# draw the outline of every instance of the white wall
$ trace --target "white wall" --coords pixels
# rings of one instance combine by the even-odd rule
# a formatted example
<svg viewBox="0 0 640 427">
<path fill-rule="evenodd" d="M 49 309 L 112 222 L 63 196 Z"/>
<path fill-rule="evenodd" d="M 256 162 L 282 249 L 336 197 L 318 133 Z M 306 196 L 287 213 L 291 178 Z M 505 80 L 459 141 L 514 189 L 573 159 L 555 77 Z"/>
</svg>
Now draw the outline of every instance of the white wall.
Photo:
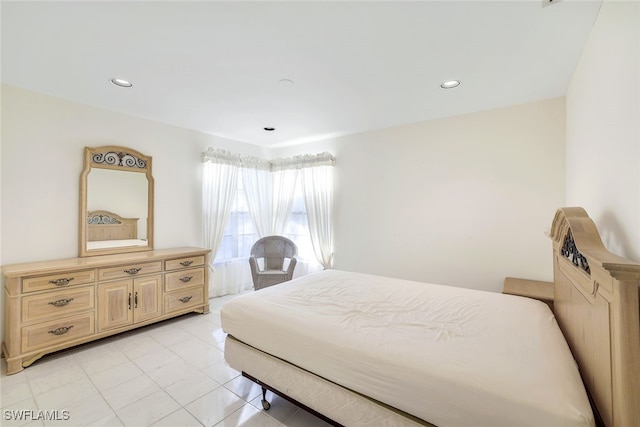
<svg viewBox="0 0 640 427">
<path fill-rule="evenodd" d="M 271 151 L 268 158 L 328 150 L 337 156 L 336 197 L 335 264 L 337 268 L 499 291 L 504 277 L 509 275 L 543 280 L 551 278 L 549 243 L 544 233 L 548 228 L 555 209 L 564 203 L 564 98 L 404 126 Z M 84 147 L 110 144 L 128 146 L 153 157 L 155 185 L 155 247 L 160 248 L 202 244 L 200 209 L 201 174 L 200 153 L 210 145 L 265 158 L 265 152 L 257 147 L 91 107 L 8 86 L 2 86 L 2 261 L 6 264 L 77 256 L 79 184 Z"/>
<path fill-rule="evenodd" d="M 1 240 L 2 260 L 4 264 L 74 257 L 78 256 L 78 231 L 79 180 L 83 165 L 83 150 L 85 146 L 115 145 L 127 146 L 153 157 L 153 174 L 155 182 L 155 248 L 163 248 L 202 244 L 201 197 L 201 152 L 212 146 L 263 157 L 263 150 L 257 147 L 159 123 L 91 107 L 4 85 L 2 89 L 2 193 Z"/>
<path fill-rule="evenodd" d="M 500 291 L 505 275 L 544 280 L 552 279 L 551 243 L 544 233 L 549 229 L 555 210 L 564 204 L 565 105 L 563 97 L 535 103 L 398 127 L 296 146 L 271 150 L 272 157 L 329 151 L 336 155 L 335 268 L 365 272 L 459 286 Z"/>
<path fill-rule="evenodd" d="M 640 260 L 640 3 L 636 2 L 623 2 L 606 0 L 603 4 L 571 82 L 567 96 L 567 174 L 566 178 L 567 204 L 584 207 L 597 225 L 606 247 L 611 251 L 639 263 Z"/>
</svg>

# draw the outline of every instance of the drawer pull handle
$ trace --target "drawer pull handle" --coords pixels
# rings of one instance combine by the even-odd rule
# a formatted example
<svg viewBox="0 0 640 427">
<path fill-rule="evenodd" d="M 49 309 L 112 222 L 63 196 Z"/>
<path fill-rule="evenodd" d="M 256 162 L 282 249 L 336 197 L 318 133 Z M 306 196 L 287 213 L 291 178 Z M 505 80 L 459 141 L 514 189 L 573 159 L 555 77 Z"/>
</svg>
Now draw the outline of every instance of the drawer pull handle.
<svg viewBox="0 0 640 427">
<path fill-rule="evenodd" d="M 136 274 L 142 270 L 142 268 L 133 268 L 125 270 L 124 271 L 124 272 L 131 275 L 135 275 Z"/>
<path fill-rule="evenodd" d="M 132 307 L 132 295 L 130 292 L 128 295 L 128 307 L 130 311 Z"/>
<path fill-rule="evenodd" d="M 68 299 L 62 299 L 52 302 L 47 303 L 56 307 L 62 307 L 68 305 L 72 300 L 73 302 L 74 298 L 70 298 Z"/>
<path fill-rule="evenodd" d="M 194 277 L 192 276 L 186 276 L 179 279 L 179 280 L 183 282 L 184 283 L 188 282 Z"/>
<path fill-rule="evenodd" d="M 179 263 L 181 264 L 181 265 L 185 267 L 191 266 L 190 265 L 194 262 L 192 261 L 184 261 Z"/>
<path fill-rule="evenodd" d="M 74 277 L 69 277 L 71 278 L 62 278 L 54 280 L 50 280 L 49 283 L 54 285 L 57 286 L 65 286 L 69 284 L 73 279 L 74 281 Z"/>
<path fill-rule="evenodd" d="M 192 298 L 192 296 L 186 296 L 178 299 L 180 300 L 179 301 L 183 302 L 181 303 L 186 303 L 190 301 Z"/>
<path fill-rule="evenodd" d="M 134 301 L 134 308 L 138 308 L 138 292 L 135 292 Z"/>
<path fill-rule="evenodd" d="M 53 330 L 48 331 L 48 333 L 58 336 L 61 335 L 63 335 L 69 332 L 70 329 L 73 328 L 73 325 L 65 327 L 61 327 Z"/>
</svg>

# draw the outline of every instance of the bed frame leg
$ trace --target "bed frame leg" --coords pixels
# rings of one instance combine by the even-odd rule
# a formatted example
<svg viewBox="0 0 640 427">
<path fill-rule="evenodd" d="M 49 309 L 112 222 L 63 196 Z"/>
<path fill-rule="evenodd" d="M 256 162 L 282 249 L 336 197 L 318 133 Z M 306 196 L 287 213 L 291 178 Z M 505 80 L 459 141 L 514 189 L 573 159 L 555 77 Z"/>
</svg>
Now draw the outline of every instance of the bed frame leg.
<svg viewBox="0 0 640 427">
<path fill-rule="evenodd" d="M 271 405 L 266 399 L 266 391 L 268 390 L 299 407 L 321 419 L 334 427 L 344 427 L 343 425 L 333 420 L 311 408 L 270 386 L 266 384 L 242 370 L 241 375 L 260 386 L 262 389 L 262 405 L 265 410 L 269 410 Z"/>
<path fill-rule="evenodd" d="M 261 402 L 264 409 L 265 410 L 269 410 L 270 408 L 270 404 L 266 399 L 266 394 L 267 390 L 265 387 L 261 387 L 262 391 L 262 400 Z"/>
</svg>

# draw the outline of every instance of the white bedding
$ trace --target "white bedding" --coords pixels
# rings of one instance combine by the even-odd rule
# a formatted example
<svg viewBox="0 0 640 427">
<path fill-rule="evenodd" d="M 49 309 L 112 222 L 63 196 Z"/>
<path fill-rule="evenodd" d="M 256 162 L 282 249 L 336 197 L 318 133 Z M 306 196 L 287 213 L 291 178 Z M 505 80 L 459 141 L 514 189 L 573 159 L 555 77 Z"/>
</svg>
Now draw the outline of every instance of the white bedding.
<svg viewBox="0 0 640 427">
<path fill-rule="evenodd" d="M 413 282 L 334 270 L 328 270 L 235 298 L 225 304 L 221 310 L 222 326 L 225 332 L 248 344 L 352 390 L 366 395 L 441 427 L 454 426 L 594 426 L 592 412 L 574 360 L 552 314 L 546 305 L 537 301 L 507 295 Z"/>
<path fill-rule="evenodd" d="M 148 240 L 134 239 L 123 239 L 121 240 L 92 241 L 87 241 L 87 249 L 90 250 L 110 248 L 119 247 L 129 247 L 148 246 Z"/>
</svg>

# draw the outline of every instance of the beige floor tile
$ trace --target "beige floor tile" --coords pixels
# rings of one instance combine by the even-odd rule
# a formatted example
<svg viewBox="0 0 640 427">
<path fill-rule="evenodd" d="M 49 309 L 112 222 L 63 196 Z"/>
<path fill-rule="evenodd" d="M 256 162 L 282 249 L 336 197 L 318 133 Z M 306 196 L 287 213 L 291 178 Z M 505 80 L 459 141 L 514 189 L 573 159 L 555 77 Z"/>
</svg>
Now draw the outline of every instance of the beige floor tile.
<svg viewBox="0 0 640 427">
<path fill-rule="evenodd" d="M 249 404 L 246 404 L 241 408 L 214 426 L 219 427 L 276 427 L 281 424 Z"/>
<path fill-rule="evenodd" d="M 72 356 L 62 359 L 50 359 L 44 358 L 36 365 L 29 367 L 25 370 L 29 384 L 34 395 L 38 395 L 62 386 L 68 384 L 88 378 L 85 372 Z"/>
<path fill-rule="evenodd" d="M 25 381 L 16 382 L 7 385 L 3 384 L 0 388 L 0 403 L 2 407 L 10 405 L 33 398 L 30 387 L 25 378 Z"/>
<path fill-rule="evenodd" d="M 299 408 L 285 399 L 278 396 L 268 391 L 266 396 L 268 401 L 270 404 L 270 409 L 267 411 L 263 411 L 261 392 L 258 397 L 257 397 L 250 401 L 251 405 L 260 410 L 265 414 L 281 423 L 287 419 L 295 412 L 299 409 Z"/>
<path fill-rule="evenodd" d="M 40 410 L 52 410 L 65 409 L 70 406 L 93 395 L 97 395 L 98 391 L 91 381 L 86 377 L 81 379 L 35 396 L 36 402 Z"/>
<path fill-rule="evenodd" d="M 330 425 L 322 420 L 307 412 L 299 408 L 294 414 L 282 423 L 282 426 L 291 427 L 329 427 Z"/>
<path fill-rule="evenodd" d="M 179 359 L 179 358 L 175 353 L 170 350 L 166 348 L 161 349 L 153 352 L 142 356 L 141 357 L 132 359 L 132 360 L 139 368 L 145 372 L 148 372 L 166 365 Z"/>
<path fill-rule="evenodd" d="M 205 369 L 224 359 L 224 355 L 222 351 L 215 347 L 195 338 L 193 339 L 170 347 L 170 349 L 187 362 L 199 369 Z"/>
<path fill-rule="evenodd" d="M 9 404 L 2 403 L 2 421 L 1 423 L 2 427 L 34 426 L 42 426 L 44 425 L 42 421 L 37 420 L 38 407 L 33 397 L 25 400 L 16 402 Z"/>
<path fill-rule="evenodd" d="M 117 414 L 125 426 L 137 427 L 144 426 L 149 426 L 179 409 L 180 405 L 166 393 L 161 390 L 116 411 Z"/>
<path fill-rule="evenodd" d="M 52 421 L 45 421 L 45 426 L 62 426 L 66 427 L 83 426 L 88 426 L 106 417 L 114 415 L 113 411 L 100 395 L 96 394 L 71 404 L 60 407 L 61 410 L 68 411 L 68 419 L 62 417 Z"/>
<path fill-rule="evenodd" d="M 223 360 L 202 371 L 218 383 L 222 384 L 226 383 L 240 375 L 240 373 L 226 364 L 227 363 Z"/>
<path fill-rule="evenodd" d="M 108 390 L 118 385 L 128 382 L 130 379 L 135 378 L 143 374 L 143 371 L 130 361 L 127 362 L 89 376 L 91 380 L 101 393 L 102 392 Z"/>
<path fill-rule="evenodd" d="M 101 346 L 94 346 L 84 349 L 73 355 L 75 359 L 88 375 L 94 374 L 122 364 L 128 362 L 129 360 L 122 352 L 111 346 L 112 345 L 108 343 Z"/>
<path fill-rule="evenodd" d="M 189 376 L 197 375 L 201 372 L 182 359 L 177 360 L 169 363 L 161 367 L 148 372 L 146 374 L 162 388 L 167 387 Z"/>
<path fill-rule="evenodd" d="M 246 401 L 249 402 L 258 396 L 261 396 L 261 387 L 244 377 L 239 376 L 224 384 L 224 387 L 228 389 Z"/>
<path fill-rule="evenodd" d="M 203 424 L 207 426 L 212 426 L 220 422 L 243 406 L 246 402 L 233 393 L 223 387 L 219 387 L 213 391 L 208 393 L 185 407 L 191 414 Z"/>
<path fill-rule="evenodd" d="M 184 409 L 180 409 L 157 422 L 153 424 L 153 427 L 200 427 L 203 425 L 195 418 Z"/>
<path fill-rule="evenodd" d="M 102 392 L 102 395 L 113 410 L 118 410 L 130 404 L 146 397 L 161 390 L 157 384 L 147 376 L 143 374 L 131 379 L 124 383 L 115 386 L 107 390 Z"/>
</svg>

